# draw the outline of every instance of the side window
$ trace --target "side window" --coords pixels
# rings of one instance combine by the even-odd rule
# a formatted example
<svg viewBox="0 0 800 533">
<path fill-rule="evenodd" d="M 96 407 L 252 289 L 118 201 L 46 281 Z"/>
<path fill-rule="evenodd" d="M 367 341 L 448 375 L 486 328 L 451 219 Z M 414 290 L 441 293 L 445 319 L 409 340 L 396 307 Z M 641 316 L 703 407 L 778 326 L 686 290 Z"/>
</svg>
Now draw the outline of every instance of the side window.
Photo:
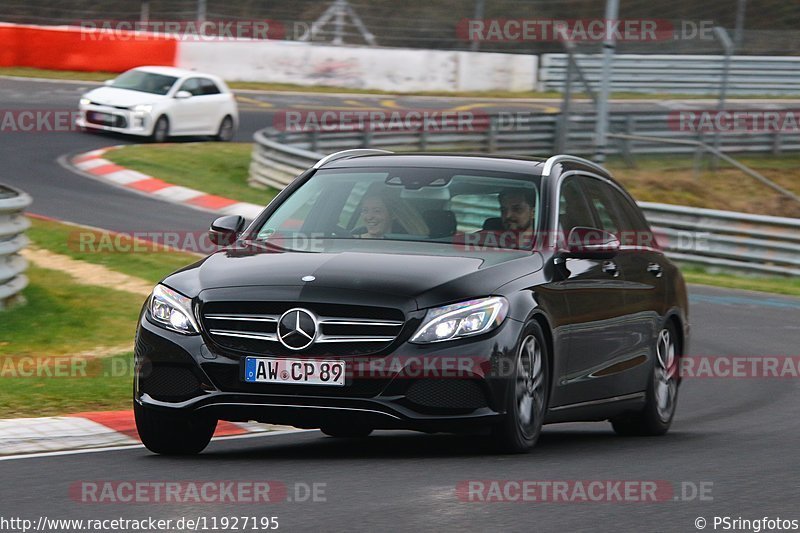
<svg viewBox="0 0 800 533">
<path fill-rule="evenodd" d="M 594 227 L 596 224 L 592 212 L 580 183 L 578 176 L 569 176 L 562 182 L 559 195 L 559 228 L 565 239 L 573 227 Z"/>
<path fill-rule="evenodd" d="M 654 235 L 652 231 L 638 207 L 620 192 L 612 187 L 608 187 L 608 194 L 611 198 L 615 207 L 625 221 L 620 234 L 620 240 L 622 245 L 631 246 L 655 247 L 656 243 Z"/>
<path fill-rule="evenodd" d="M 210 79 L 204 78 L 200 80 L 200 85 L 202 89 L 202 93 L 205 95 L 213 95 L 220 94 L 220 91 L 216 84 Z"/>
<path fill-rule="evenodd" d="M 601 181 L 595 178 L 583 177 L 582 181 L 586 189 L 588 198 L 598 218 L 602 228 L 599 228 L 619 236 L 621 230 L 626 229 L 627 225 L 620 215 L 620 210 L 614 205 L 615 201 L 610 197 L 608 193 L 612 192 L 612 187 Z"/>
<path fill-rule="evenodd" d="M 182 91 L 187 91 L 194 96 L 198 96 L 203 94 L 203 90 L 201 86 L 199 78 L 190 78 L 184 82 L 180 89 Z"/>
</svg>

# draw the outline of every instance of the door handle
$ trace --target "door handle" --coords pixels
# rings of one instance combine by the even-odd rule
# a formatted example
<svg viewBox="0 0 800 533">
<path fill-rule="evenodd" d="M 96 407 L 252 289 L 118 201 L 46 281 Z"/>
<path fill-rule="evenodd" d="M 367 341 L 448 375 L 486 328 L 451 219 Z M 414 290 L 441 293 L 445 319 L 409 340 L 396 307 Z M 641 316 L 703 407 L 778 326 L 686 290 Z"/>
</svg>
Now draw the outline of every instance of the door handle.
<svg viewBox="0 0 800 533">
<path fill-rule="evenodd" d="M 604 273 L 610 274 L 616 277 L 619 275 L 619 269 L 616 263 L 612 261 L 605 261 L 602 266 L 602 269 Z"/>
<path fill-rule="evenodd" d="M 662 277 L 663 273 L 663 269 L 660 264 L 652 262 L 648 264 L 647 269 L 648 272 L 658 278 Z"/>
</svg>

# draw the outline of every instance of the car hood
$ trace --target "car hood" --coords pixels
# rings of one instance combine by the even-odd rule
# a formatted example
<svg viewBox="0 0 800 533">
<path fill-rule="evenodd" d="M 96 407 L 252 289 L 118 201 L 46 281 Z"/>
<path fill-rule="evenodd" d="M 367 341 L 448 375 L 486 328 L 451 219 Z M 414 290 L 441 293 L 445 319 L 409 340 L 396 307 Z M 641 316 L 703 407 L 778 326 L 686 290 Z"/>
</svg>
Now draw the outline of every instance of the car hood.
<svg viewBox="0 0 800 533">
<path fill-rule="evenodd" d="M 111 87 L 101 87 L 88 92 L 83 97 L 102 105 L 129 107 L 137 105 L 147 105 L 168 99 L 168 96 Z"/>
<path fill-rule="evenodd" d="M 185 294 L 194 297 L 204 290 L 237 287 L 292 287 L 336 289 L 339 294 L 358 293 L 384 294 L 406 299 L 414 299 L 420 307 L 428 306 L 433 300 L 452 301 L 464 296 L 468 297 L 489 294 L 495 289 L 511 280 L 540 269 L 542 264 L 540 254 L 520 251 L 498 251 L 467 255 L 427 255 L 398 252 L 389 253 L 372 251 L 311 252 L 267 252 L 238 247 L 234 250 L 221 251 L 167 278 L 164 283 Z M 302 281 L 306 276 L 314 276 L 312 281 Z"/>
</svg>

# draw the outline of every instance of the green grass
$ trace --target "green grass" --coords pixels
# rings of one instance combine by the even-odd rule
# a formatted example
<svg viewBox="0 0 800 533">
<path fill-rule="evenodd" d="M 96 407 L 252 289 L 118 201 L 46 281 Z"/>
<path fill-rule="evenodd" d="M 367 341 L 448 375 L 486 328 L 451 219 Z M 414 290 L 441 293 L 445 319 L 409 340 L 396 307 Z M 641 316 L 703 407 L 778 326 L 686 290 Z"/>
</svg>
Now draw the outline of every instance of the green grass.
<svg viewBox="0 0 800 533">
<path fill-rule="evenodd" d="M 5 76 L 28 78 L 36 78 L 66 80 L 89 81 L 95 81 L 102 82 L 106 80 L 115 78 L 120 74 L 105 72 L 92 72 L 51 70 L 27 67 L 0 67 L 0 75 Z"/>
<path fill-rule="evenodd" d="M 610 158 L 606 165 L 637 200 L 777 216 L 800 217 L 800 204 L 770 188 L 740 171 L 721 161 L 718 170 L 710 169 L 710 158 L 706 157 L 700 171 L 696 176 L 693 171 L 693 158 L 689 156 L 636 156 L 636 168 L 629 168 L 619 157 Z M 760 155 L 733 155 L 736 159 L 774 182 L 795 193 L 800 195 L 800 154 L 787 154 L 779 156 L 764 154 Z"/>
<path fill-rule="evenodd" d="M 144 300 L 142 296 L 91 285 L 80 284 L 62 272 L 31 266 L 27 272 L 31 284 L 22 292 L 26 303 L 0 313 L 0 418 L 55 415 L 82 411 L 124 409 L 130 408 L 132 354 L 123 353 L 92 359 L 65 357 L 77 354 L 91 354 L 99 349 L 103 351 L 132 344 L 139 312 Z M 104 266 L 112 270 L 155 282 L 175 269 L 197 260 L 196 255 L 161 250 L 142 252 L 97 252 L 79 249 L 81 235 L 95 235 L 99 239 L 103 234 L 75 226 L 41 220 L 32 220 L 33 224 L 27 233 L 35 246 L 80 260 Z M 23 376 L 32 368 L 42 368 L 43 376 Z M 131 244 L 131 240 L 123 238 L 118 241 L 123 250 Z"/>
<path fill-rule="evenodd" d="M 0 339 L 0 356 L 36 356 L 45 357 L 84 352 L 100 347 L 113 347 L 132 343 L 139 312 L 145 298 L 138 295 L 75 282 L 68 274 L 32 266 L 26 271 L 31 283 L 23 292 L 26 303 L 0 312 Z"/>
<path fill-rule="evenodd" d="M 129 236 L 114 234 L 51 221 L 33 219 L 27 234 L 35 246 L 82 261 L 104 266 L 108 269 L 156 283 L 169 273 L 198 260 L 198 255 L 183 252 L 169 251 L 140 243 L 135 244 Z"/>
<path fill-rule="evenodd" d="M 169 183 L 185 186 L 220 196 L 265 206 L 279 192 L 274 189 L 256 189 L 247 184 L 252 145 L 247 143 L 190 143 L 182 144 L 174 143 L 163 145 L 141 145 L 129 146 L 107 152 L 103 157 L 115 163 L 161 179 Z"/>
<path fill-rule="evenodd" d="M 55 364 L 48 366 L 39 363 L 41 376 L 23 377 L 35 366 L 31 359 L 26 364 L 16 360 L 16 368 L 11 362 L 3 363 L 6 370 L 0 379 L 0 418 L 31 417 L 50 416 L 89 411 L 126 410 L 131 408 L 132 386 L 132 352 L 108 358 L 91 360 L 60 360 L 60 367 Z M 49 369 L 51 375 L 47 377 L 45 368 Z"/>
<path fill-rule="evenodd" d="M 232 89 L 283 92 L 328 93 L 367 94 L 385 95 L 402 94 L 412 96 L 434 96 L 488 98 L 520 98 L 561 99 L 563 94 L 553 91 L 463 91 L 455 92 L 433 91 L 419 91 L 407 92 L 344 88 L 320 85 L 308 86 L 280 83 L 237 81 L 227 83 Z M 102 82 L 117 77 L 118 73 L 67 71 L 50 70 L 25 67 L 0 67 L 0 76 L 5 76 Z M 654 94 L 617 92 L 611 94 L 611 99 L 640 100 L 646 99 L 667 100 L 680 98 L 718 100 L 718 94 L 701 95 L 693 94 Z M 795 97 L 783 95 L 754 95 L 752 96 L 737 96 L 737 99 L 758 99 L 767 97 L 771 99 L 790 99 Z M 574 93 L 573 98 L 590 98 L 586 93 Z"/>
<path fill-rule="evenodd" d="M 800 279 L 785 277 L 745 276 L 726 273 L 689 265 L 681 265 L 681 270 L 687 283 L 707 285 L 725 288 L 748 290 L 791 296 L 800 296 Z"/>
</svg>

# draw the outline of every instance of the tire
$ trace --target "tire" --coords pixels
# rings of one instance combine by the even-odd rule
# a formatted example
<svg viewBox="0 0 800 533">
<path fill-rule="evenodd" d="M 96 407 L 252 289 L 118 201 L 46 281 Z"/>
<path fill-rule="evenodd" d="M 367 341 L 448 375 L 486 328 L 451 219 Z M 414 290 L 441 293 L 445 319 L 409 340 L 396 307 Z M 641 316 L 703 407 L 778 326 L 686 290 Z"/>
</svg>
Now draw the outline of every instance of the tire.
<svg viewBox="0 0 800 533">
<path fill-rule="evenodd" d="M 677 336 L 674 325 L 670 322 L 663 326 L 655 342 L 655 354 L 653 368 L 647 386 L 645 406 L 641 412 L 611 419 L 612 427 L 617 434 L 625 436 L 656 436 L 666 434 L 670 427 L 674 416 L 677 403 L 679 380 L 678 372 L 680 355 L 677 343 Z"/>
<path fill-rule="evenodd" d="M 349 426 L 331 425 L 329 426 L 323 426 L 320 430 L 326 435 L 336 438 L 366 438 L 372 433 L 373 429 L 368 427 L 360 426 Z"/>
<path fill-rule="evenodd" d="M 230 142 L 233 138 L 236 132 L 234 122 L 230 115 L 224 117 L 219 126 L 217 134 L 214 137 L 215 140 L 219 142 Z"/>
<path fill-rule="evenodd" d="M 134 401 L 134 412 L 137 429 L 140 437 L 146 448 L 155 453 L 165 455 L 191 455 L 198 454 L 206 448 L 212 437 L 217 425 L 217 420 L 206 418 L 200 416 L 166 412 L 146 407 Z"/>
<path fill-rule="evenodd" d="M 547 405 L 549 390 L 549 374 L 548 351 L 542 330 L 538 323 L 532 322 L 525 326 L 517 346 L 513 375 L 509 377 L 510 385 L 506 402 L 506 415 L 501 423 L 494 427 L 492 433 L 493 443 L 499 451 L 506 453 L 526 453 L 532 449 L 540 436 Z"/>
<path fill-rule="evenodd" d="M 168 117 L 162 115 L 157 119 L 150 137 L 151 142 L 158 143 L 162 143 L 166 142 L 169 138 L 169 132 L 170 126 Z"/>
</svg>

